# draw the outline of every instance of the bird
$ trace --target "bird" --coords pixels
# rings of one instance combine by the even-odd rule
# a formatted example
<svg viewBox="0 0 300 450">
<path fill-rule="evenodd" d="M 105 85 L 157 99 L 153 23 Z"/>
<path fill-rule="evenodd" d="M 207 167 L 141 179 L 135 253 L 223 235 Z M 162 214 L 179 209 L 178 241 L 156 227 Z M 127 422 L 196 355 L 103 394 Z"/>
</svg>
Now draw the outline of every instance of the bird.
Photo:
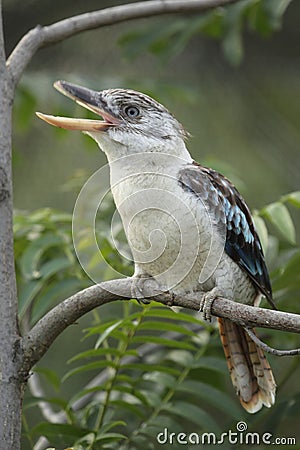
<svg viewBox="0 0 300 450">
<path fill-rule="evenodd" d="M 149 96 L 131 89 L 116 88 L 97 91 L 65 81 L 58 81 L 53 84 L 58 91 L 97 115 L 97 119 L 70 118 L 37 113 L 38 117 L 52 125 L 71 130 L 79 130 L 91 136 L 106 155 L 110 169 L 110 181 L 113 198 L 122 220 L 124 229 L 132 254 L 135 267 L 134 278 L 138 280 L 144 277 L 153 278 L 162 286 L 175 294 L 186 295 L 195 294 L 209 319 L 211 305 L 215 298 L 222 297 L 245 304 L 258 306 L 263 295 L 274 307 L 271 284 L 261 244 L 248 206 L 234 185 L 223 175 L 194 161 L 185 144 L 189 135 L 179 121 L 161 104 Z M 270 407 L 275 403 L 276 385 L 270 365 L 262 349 L 253 341 L 242 327 L 229 319 L 218 318 L 219 331 L 232 382 L 243 408 L 250 413 L 257 413 L 263 406 Z"/>
</svg>

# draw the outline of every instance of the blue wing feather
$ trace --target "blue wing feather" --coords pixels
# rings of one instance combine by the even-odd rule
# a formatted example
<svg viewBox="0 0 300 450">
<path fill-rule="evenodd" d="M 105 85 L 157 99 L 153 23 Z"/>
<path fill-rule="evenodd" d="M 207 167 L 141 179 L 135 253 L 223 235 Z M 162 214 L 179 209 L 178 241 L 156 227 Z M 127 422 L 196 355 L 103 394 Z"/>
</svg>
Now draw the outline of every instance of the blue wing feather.
<svg viewBox="0 0 300 450">
<path fill-rule="evenodd" d="M 215 208 L 215 213 L 218 214 L 217 209 L 221 208 L 226 220 L 226 236 L 225 251 L 249 276 L 258 290 L 264 294 L 273 307 L 275 307 L 272 298 L 272 291 L 268 271 L 266 265 L 260 240 L 255 229 L 249 208 L 240 194 L 231 182 L 225 177 L 219 173 L 195 162 L 188 165 L 179 172 L 179 179 L 183 188 L 187 188 L 208 203 L 209 208 Z M 217 194 L 218 201 L 214 200 Z"/>
</svg>

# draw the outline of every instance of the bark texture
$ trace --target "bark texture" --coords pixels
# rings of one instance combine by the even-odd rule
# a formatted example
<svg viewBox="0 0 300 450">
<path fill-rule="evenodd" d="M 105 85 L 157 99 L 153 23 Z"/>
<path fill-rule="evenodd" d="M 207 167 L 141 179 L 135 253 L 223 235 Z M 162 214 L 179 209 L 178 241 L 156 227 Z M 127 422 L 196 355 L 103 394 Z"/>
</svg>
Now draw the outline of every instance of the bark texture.
<svg viewBox="0 0 300 450">
<path fill-rule="evenodd" d="M 23 384 L 20 380 L 20 368 L 21 362 L 20 339 L 17 322 L 17 295 L 14 265 L 13 244 L 12 213 L 13 208 L 12 201 L 11 137 L 12 84 L 7 72 L 5 64 L 3 33 L 1 18 L 1 3 L 0 5 L 0 125 L 0 315 L 1 319 L 0 338 L 0 450 L 18 450 L 20 445 L 22 389 Z"/>
</svg>

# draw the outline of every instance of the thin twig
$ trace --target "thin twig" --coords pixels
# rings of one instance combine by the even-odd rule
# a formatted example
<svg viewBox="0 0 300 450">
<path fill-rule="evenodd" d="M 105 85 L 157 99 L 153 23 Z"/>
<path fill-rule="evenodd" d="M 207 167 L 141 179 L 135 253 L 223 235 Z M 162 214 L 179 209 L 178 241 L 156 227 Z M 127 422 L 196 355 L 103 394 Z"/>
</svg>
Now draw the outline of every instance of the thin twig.
<svg viewBox="0 0 300 450">
<path fill-rule="evenodd" d="M 96 11 L 75 16 L 60 21 L 48 26 L 38 26 L 27 33 L 19 42 L 8 59 L 7 64 L 13 80 L 15 84 L 17 84 L 24 70 L 38 49 L 61 41 L 84 31 L 115 24 L 131 20 L 159 15 L 180 13 L 203 12 L 220 6 L 224 6 L 240 0 L 149 0 L 111 7 Z"/>
<path fill-rule="evenodd" d="M 250 337 L 256 344 L 258 346 L 264 350 L 265 352 L 278 356 L 292 356 L 299 355 L 300 353 L 300 348 L 296 349 L 286 350 L 281 350 L 273 348 L 269 346 L 258 338 L 251 328 L 249 328 L 245 327 L 244 329 Z"/>
</svg>

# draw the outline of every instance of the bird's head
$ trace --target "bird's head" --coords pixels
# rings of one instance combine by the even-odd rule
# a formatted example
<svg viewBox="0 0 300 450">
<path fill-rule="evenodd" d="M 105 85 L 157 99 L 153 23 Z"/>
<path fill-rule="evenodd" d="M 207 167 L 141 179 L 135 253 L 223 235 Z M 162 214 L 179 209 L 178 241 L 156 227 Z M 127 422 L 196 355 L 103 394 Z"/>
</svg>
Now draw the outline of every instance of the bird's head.
<svg viewBox="0 0 300 450">
<path fill-rule="evenodd" d="M 110 161 L 120 157 L 135 153 L 150 152 L 161 152 L 170 153 L 176 156 L 183 156 L 175 153 L 185 150 L 184 139 L 187 135 L 182 126 L 165 107 L 150 97 L 137 91 L 126 89 L 111 89 L 100 91 L 96 91 L 64 81 L 57 81 L 54 85 L 56 89 L 82 106 L 101 116 L 102 120 L 98 120 L 71 118 L 53 116 L 37 113 L 39 117 L 54 126 L 72 130 L 80 130 L 92 137 L 106 154 Z"/>
</svg>

